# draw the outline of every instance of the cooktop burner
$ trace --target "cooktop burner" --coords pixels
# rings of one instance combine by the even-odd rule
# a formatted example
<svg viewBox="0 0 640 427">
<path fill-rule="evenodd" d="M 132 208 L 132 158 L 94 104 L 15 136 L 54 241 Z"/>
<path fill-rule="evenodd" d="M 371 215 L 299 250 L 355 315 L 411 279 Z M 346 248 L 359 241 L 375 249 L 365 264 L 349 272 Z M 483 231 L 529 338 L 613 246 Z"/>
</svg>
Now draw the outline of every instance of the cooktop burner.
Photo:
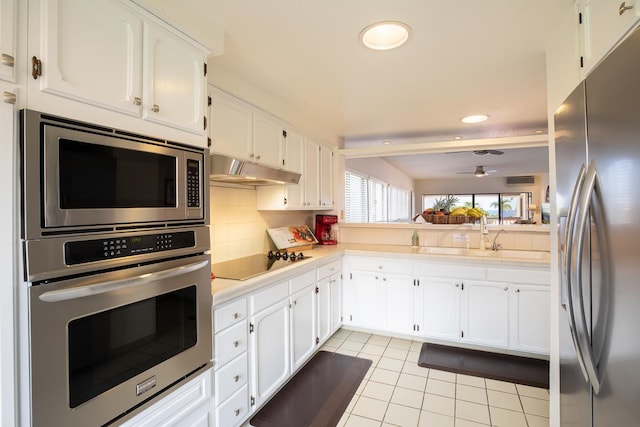
<svg viewBox="0 0 640 427">
<path fill-rule="evenodd" d="M 310 258 L 310 257 L 301 252 L 297 253 L 293 252 L 289 253 L 276 251 L 270 251 L 267 255 L 259 254 L 231 260 L 219 263 L 213 264 L 213 272 L 216 277 L 237 280 L 246 280 L 264 273 L 288 266 L 295 262 Z"/>
</svg>

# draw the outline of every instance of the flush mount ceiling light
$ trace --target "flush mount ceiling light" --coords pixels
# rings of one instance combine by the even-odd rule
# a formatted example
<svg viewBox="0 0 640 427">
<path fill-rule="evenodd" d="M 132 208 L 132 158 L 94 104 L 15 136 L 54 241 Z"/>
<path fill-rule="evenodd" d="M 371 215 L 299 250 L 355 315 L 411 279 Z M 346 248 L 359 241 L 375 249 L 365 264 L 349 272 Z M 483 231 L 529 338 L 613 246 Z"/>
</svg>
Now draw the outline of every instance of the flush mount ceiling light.
<svg viewBox="0 0 640 427">
<path fill-rule="evenodd" d="M 391 21 L 382 21 L 368 26 L 361 31 L 360 36 L 361 42 L 367 47 L 374 50 L 389 50 L 402 46 L 409 38 L 411 33 L 411 29 L 406 23 Z"/>
<path fill-rule="evenodd" d="M 382 141 L 382 144 L 387 145 L 391 145 L 392 143 L 393 142 L 389 140 L 386 140 Z"/>
<path fill-rule="evenodd" d="M 481 115 L 472 115 L 464 117 L 460 120 L 464 123 L 471 124 L 475 123 L 479 123 L 485 121 L 489 118 L 489 116 L 484 114 L 479 114 Z"/>
</svg>

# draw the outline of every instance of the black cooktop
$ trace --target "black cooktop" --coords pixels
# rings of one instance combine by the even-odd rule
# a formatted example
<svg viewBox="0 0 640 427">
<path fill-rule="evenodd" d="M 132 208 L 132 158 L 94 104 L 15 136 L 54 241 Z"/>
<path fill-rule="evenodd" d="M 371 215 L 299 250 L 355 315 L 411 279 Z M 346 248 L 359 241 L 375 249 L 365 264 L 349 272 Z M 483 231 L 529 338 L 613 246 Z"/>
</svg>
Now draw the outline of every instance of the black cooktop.
<svg viewBox="0 0 640 427">
<path fill-rule="evenodd" d="M 297 253 L 275 252 L 270 251 L 268 255 L 262 254 L 258 254 L 214 264 L 213 265 L 213 272 L 215 277 L 238 280 L 246 280 L 264 273 L 288 266 L 295 262 L 310 258 L 301 252 Z"/>
</svg>

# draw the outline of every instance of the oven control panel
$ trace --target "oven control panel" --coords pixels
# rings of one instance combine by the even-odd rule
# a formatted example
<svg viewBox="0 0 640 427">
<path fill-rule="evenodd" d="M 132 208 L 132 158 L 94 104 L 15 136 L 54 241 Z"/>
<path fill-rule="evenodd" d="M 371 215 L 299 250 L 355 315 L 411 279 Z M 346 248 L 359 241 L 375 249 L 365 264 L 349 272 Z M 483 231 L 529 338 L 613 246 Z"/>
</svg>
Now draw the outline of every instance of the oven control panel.
<svg viewBox="0 0 640 427">
<path fill-rule="evenodd" d="M 156 234 L 118 236 L 117 238 L 101 239 L 67 242 L 64 244 L 65 250 L 65 261 L 67 265 L 72 265 L 103 260 L 157 252 L 188 248 L 195 246 L 195 234 L 192 230 L 191 231 L 179 232 Z"/>
<path fill-rule="evenodd" d="M 187 161 L 187 207 L 189 208 L 200 207 L 200 162 L 195 160 L 189 159 Z"/>
</svg>

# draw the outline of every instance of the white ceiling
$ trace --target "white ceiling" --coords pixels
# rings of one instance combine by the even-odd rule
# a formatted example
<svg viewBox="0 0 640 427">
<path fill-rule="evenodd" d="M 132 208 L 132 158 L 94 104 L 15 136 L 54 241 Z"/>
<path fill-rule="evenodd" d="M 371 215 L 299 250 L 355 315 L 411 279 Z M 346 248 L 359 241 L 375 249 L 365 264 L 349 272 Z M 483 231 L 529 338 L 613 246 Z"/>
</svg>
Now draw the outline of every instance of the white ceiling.
<svg viewBox="0 0 640 427">
<path fill-rule="evenodd" d="M 180 7 L 211 8 L 207 12 L 224 29 L 224 54 L 210 58 L 210 82 L 255 104 L 270 109 L 255 91 L 248 91 L 246 83 L 276 98 L 289 101 L 322 126 L 324 132 L 345 141 L 345 148 L 351 143 L 379 144 L 382 139 L 423 137 L 447 141 L 458 135 L 466 139 L 531 134 L 536 130 L 546 130 L 545 44 L 559 0 L 326 0 L 319 2 L 288 0 L 189 0 Z M 406 46 L 390 51 L 371 51 L 359 44 L 358 35 L 364 27 L 381 20 L 395 20 L 407 23 L 414 30 Z M 536 173 L 546 171 L 548 160 L 537 151 L 537 155 L 503 156 L 495 169 Z M 414 155 L 407 159 L 394 158 L 391 162 L 416 174 L 416 165 L 427 161 Z M 490 114 L 490 120 L 482 124 L 466 125 L 459 122 L 462 116 L 481 113 Z M 438 166 L 455 160 L 453 155 L 429 159 L 430 168 L 452 170 L 467 166 Z"/>
</svg>

